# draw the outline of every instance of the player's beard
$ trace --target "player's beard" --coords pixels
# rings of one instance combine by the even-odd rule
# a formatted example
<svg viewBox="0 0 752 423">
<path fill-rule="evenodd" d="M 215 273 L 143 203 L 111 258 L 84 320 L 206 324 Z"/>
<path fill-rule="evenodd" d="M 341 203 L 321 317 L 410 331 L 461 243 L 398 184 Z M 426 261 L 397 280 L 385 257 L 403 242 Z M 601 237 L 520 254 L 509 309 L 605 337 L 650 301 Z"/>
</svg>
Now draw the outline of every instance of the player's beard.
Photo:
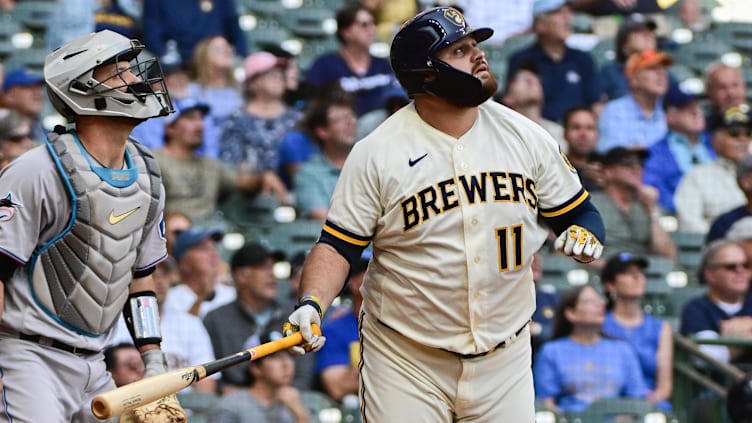
<svg viewBox="0 0 752 423">
<path fill-rule="evenodd" d="M 481 79 L 482 88 L 482 92 L 484 97 L 484 101 L 487 100 L 497 92 L 498 88 L 498 82 L 493 73 L 489 69 L 487 72 L 487 78 Z"/>
</svg>

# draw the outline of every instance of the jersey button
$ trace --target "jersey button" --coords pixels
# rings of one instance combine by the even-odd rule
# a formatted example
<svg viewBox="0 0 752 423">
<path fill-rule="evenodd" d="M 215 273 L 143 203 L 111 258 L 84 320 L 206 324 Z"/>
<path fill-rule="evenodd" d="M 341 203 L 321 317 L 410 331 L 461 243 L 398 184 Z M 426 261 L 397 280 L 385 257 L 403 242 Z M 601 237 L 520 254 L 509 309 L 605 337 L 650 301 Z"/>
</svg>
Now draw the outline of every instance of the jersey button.
<svg viewBox="0 0 752 423">
<path fill-rule="evenodd" d="M 462 151 L 464 148 L 465 147 L 461 144 L 458 144 L 456 148 L 457 148 L 458 151 Z"/>
<path fill-rule="evenodd" d="M 474 263 L 478 264 L 478 262 L 479 264 L 481 260 L 480 257 L 475 257 L 474 259 Z"/>
<path fill-rule="evenodd" d="M 475 218 L 473 218 L 471 222 L 472 225 L 476 225 L 478 224 L 478 220 Z"/>
</svg>

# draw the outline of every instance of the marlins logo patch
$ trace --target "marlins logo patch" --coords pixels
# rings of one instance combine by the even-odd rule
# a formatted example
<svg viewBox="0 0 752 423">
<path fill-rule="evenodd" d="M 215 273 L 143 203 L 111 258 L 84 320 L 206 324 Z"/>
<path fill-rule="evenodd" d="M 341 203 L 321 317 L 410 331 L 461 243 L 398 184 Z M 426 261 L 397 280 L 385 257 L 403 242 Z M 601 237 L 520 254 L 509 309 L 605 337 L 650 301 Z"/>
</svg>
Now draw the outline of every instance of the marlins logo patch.
<svg viewBox="0 0 752 423">
<path fill-rule="evenodd" d="M 465 23 L 463 15 L 456 10 L 451 8 L 444 9 L 444 17 L 452 23 L 459 27 L 464 27 Z"/>
<path fill-rule="evenodd" d="M 0 200 L 0 221 L 4 221 L 9 220 L 14 216 L 16 208 L 21 208 L 24 206 L 19 203 L 12 202 L 12 194 L 8 193 L 6 197 Z"/>
</svg>

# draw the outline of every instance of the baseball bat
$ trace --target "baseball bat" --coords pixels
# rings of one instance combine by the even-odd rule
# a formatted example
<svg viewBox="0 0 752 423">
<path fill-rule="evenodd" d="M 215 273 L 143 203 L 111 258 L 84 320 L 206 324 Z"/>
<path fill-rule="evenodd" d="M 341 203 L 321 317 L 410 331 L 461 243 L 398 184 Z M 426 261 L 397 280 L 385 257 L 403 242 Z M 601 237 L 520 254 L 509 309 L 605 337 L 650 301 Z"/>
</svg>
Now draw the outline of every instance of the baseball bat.
<svg viewBox="0 0 752 423">
<path fill-rule="evenodd" d="M 301 332 L 296 332 L 291 335 L 259 345 L 220 359 L 199 365 L 191 366 L 136 381 L 99 395 L 92 400 L 91 409 L 94 415 L 101 420 L 113 417 L 177 392 L 213 374 L 240 363 L 257 359 L 303 343 Z M 320 327 L 312 325 L 313 334 L 321 335 Z"/>
</svg>

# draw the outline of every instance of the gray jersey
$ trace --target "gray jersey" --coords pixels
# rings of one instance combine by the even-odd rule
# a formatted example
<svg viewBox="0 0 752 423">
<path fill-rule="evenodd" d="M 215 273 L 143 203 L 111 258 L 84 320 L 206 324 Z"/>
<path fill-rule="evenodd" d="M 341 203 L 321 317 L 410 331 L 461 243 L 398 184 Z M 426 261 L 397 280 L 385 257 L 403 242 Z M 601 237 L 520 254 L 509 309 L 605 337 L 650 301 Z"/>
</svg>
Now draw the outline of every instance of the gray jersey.
<svg viewBox="0 0 752 423">
<path fill-rule="evenodd" d="M 68 192 L 46 147 L 41 146 L 20 157 L 0 173 L 0 191 L 5 199 L 0 208 L 0 251 L 23 264 L 5 284 L 5 304 L 1 324 L 20 332 L 42 335 L 73 346 L 93 350 L 100 350 L 110 343 L 112 329 L 101 336 L 86 336 L 62 326 L 57 317 L 44 312 L 34 297 L 30 285 L 28 271 L 29 261 L 35 251 L 62 233 L 68 224 L 72 211 Z M 162 225 L 159 223 L 148 229 L 139 245 L 127 246 L 136 250 L 134 269 L 147 269 L 167 257 Z M 164 191 L 162 187 L 156 222 L 161 223 L 164 204 Z"/>
</svg>

